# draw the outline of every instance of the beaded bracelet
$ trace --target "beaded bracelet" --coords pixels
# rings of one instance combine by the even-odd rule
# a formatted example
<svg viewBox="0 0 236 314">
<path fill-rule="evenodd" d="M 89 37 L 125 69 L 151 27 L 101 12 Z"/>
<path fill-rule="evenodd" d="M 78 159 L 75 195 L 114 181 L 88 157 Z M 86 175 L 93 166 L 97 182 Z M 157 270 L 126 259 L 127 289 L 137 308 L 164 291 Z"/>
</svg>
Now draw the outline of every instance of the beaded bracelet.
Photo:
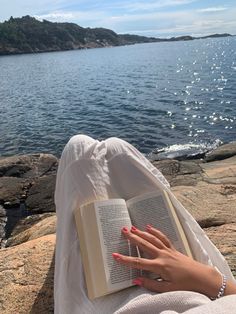
<svg viewBox="0 0 236 314">
<path fill-rule="evenodd" d="M 223 296 L 226 288 L 226 284 L 227 280 L 225 275 L 221 273 L 222 279 L 222 283 L 218 293 L 216 297 L 215 298 L 211 298 L 211 300 L 215 300 Z"/>
<path fill-rule="evenodd" d="M 219 292 L 216 298 L 218 299 L 219 298 L 223 296 L 225 291 L 226 285 L 226 277 L 223 273 L 222 275 L 222 284 L 220 288 Z"/>
</svg>

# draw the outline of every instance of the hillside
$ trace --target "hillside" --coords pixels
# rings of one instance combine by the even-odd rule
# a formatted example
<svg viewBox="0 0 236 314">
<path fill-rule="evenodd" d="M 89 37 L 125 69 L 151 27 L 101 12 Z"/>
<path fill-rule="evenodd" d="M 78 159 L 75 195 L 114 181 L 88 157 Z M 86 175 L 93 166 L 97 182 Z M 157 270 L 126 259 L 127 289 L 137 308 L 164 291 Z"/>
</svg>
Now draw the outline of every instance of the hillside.
<svg viewBox="0 0 236 314">
<path fill-rule="evenodd" d="M 25 16 L 21 18 L 14 18 L 12 17 L 7 21 L 0 23 L 0 55 L 10 54 L 29 53 L 52 51 L 70 50 L 77 49 L 127 45 L 141 43 L 166 41 L 189 40 L 197 39 L 190 36 L 173 37 L 169 39 L 164 39 L 126 34 L 120 35 L 109 29 L 101 28 L 85 28 L 73 23 L 55 23 L 44 20 L 42 22 L 30 16 Z M 215 35 L 210 35 L 216 37 L 223 36 L 231 36 L 228 34 Z"/>
</svg>

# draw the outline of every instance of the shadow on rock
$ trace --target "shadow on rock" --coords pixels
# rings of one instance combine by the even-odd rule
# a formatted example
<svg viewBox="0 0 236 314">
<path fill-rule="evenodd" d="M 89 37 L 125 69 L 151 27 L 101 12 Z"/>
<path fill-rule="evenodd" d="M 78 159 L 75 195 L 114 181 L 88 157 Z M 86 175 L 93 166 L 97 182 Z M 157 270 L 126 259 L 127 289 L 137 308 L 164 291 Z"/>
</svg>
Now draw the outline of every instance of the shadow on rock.
<svg viewBox="0 0 236 314">
<path fill-rule="evenodd" d="M 30 311 L 29 314 L 47 314 L 54 313 L 54 302 L 53 289 L 54 277 L 55 257 L 55 250 L 54 253 L 51 264 L 42 287 L 40 290 Z"/>
</svg>

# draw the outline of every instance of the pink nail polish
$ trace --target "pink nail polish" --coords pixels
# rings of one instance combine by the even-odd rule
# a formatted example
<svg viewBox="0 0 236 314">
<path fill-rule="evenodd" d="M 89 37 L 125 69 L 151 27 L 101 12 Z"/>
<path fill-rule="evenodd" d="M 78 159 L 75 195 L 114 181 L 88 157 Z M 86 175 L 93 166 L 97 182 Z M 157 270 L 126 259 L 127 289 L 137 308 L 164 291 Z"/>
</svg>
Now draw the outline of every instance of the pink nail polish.
<svg viewBox="0 0 236 314">
<path fill-rule="evenodd" d="M 115 260 L 119 260 L 120 258 L 120 254 L 116 253 L 112 253 L 112 255 Z"/>
<path fill-rule="evenodd" d="M 150 230 L 152 227 L 152 225 L 148 224 L 147 226 L 146 224 L 146 229 Z"/>
<path fill-rule="evenodd" d="M 132 226 L 131 229 L 131 231 L 136 231 L 138 229 L 136 227 Z"/>
<path fill-rule="evenodd" d="M 123 227 L 122 230 L 125 234 L 126 233 L 129 231 L 127 227 Z"/>
<path fill-rule="evenodd" d="M 142 286 L 142 281 L 138 278 L 133 280 L 133 284 L 140 286 Z"/>
</svg>

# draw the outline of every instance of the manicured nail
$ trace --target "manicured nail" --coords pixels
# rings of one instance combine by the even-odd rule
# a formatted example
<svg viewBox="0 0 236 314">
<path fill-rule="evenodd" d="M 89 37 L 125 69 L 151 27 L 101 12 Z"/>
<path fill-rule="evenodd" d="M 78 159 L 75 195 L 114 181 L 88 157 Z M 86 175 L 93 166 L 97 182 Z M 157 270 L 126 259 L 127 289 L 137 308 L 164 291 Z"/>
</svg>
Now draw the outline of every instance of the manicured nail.
<svg viewBox="0 0 236 314">
<path fill-rule="evenodd" d="M 123 227 L 122 230 L 124 233 L 128 233 L 128 231 L 129 231 L 127 227 Z"/>
<path fill-rule="evenodd" d="M 152 225 L 148 224 L 147 226 L 146 224 L 146 229 L 150 230 L 152 227 Z"/>
<path fill-rule="evenodd" d="M 112 253 L 112 255 L 115 260 L 119 260 L 121 258 L 120 255 L 121 254 L 116 253 Z"/>
<path fill-rule="evenodd" d="M 142 281 L 138 278 L 133 280 L 133 284 L 140 286 L 142 286 Z"/>
<path fill-rule="evenodd" d="M 131 231 L 136 231 L 138 229 L 136 227 L 132 226 L 131 229 Z"/>
</svg>

